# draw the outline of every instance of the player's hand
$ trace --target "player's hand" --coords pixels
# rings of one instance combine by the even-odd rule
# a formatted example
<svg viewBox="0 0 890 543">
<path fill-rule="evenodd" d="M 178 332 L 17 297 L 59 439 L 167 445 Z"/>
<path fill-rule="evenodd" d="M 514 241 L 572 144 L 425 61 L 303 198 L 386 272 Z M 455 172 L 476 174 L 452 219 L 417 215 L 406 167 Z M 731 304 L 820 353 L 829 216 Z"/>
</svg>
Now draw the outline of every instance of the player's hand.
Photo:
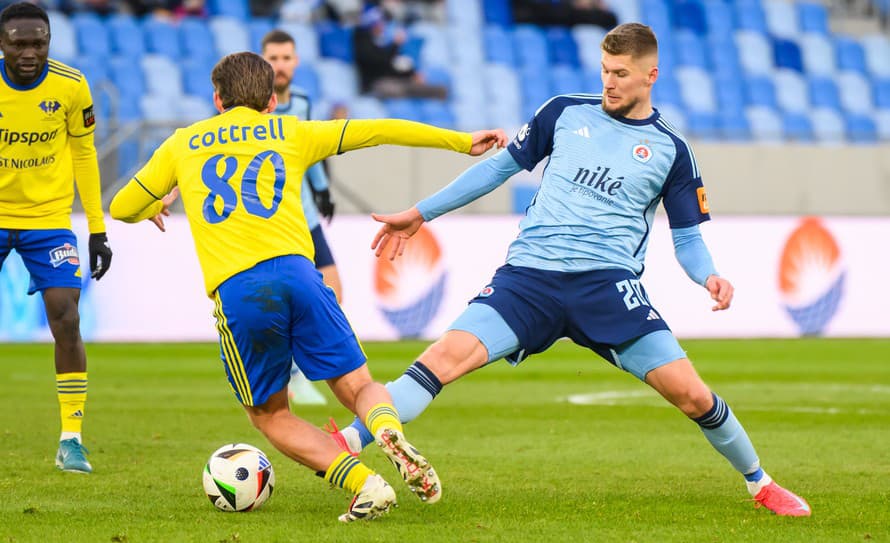
<svg viewBox="0 0 890 543">
<path fill-rule="evenodd" d="M 159 214 L 149 219 L 153 223 L 154 223 L 161 232 L 165 232 L 165 224 L 163 218 L 165 216 L 169 216 L 170 214 L 169 208 L 179 195 L 179 191 L 178 187 L 174 187 L 167 195 L 162 198 L 163 208 Z"/>
<path fill-rule="evenodd" d="M 729 308 L 734 294 L 734 288 L 729 281 L 716 275 L 710 275 L 706 281 L 706 287 L 710 294 L 713 300 L 717 302 L 712 308 L 712 311 L 724 310 Z"/>
<path fill-rule="evenodd" d="M 89 240 L 89 250 L 91 277 L 97 281 L 102 278 L 109 269 L 112 258 L 112 254 L 106 233 L 90 233 Z"/>
<path fill-rule="evenodd" d="M 472 132 L 472 146 L 468 153 L 472 156 L 478 156 L 483 154 L 496 145 L 499 149 L 506 146 L 508 142 L 507 134 L 501 129 L 495 129 L 491 130 L 483 130 Z"/>
<path fill-rule="evenodd" d="M 313 193 L 313 196 L 315 204 L 323 218 L 327 219 L 329 225 L 334 215 L 335 208 L 335 204 L 331 199 L 330 189 L 324 189 Z"/>
<path fill-rule="evenodd" d="M 409 209 L 395 214 L 387 215 L 372 214 L 372 219 L 385 224 L 378 232 L 370 246 L 378 258 L 382 255 L 387 246 L 391 244 L 391 248 L 388 256 L 389 260 L 394 260 L 396 256 L 401 256 L 406 248 L 408 239 L 417 232 L 425 221 L 415 206 Z"/>
</svg>

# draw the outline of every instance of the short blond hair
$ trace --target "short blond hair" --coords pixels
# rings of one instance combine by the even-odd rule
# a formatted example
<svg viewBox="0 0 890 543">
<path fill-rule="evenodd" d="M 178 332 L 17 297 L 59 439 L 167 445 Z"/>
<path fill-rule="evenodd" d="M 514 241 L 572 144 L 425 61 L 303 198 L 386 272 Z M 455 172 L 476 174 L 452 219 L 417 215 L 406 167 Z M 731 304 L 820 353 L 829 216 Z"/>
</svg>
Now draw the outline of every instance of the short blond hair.
<svg viewBox="0 0 890 543">
<path fill-rule="evenodd" d="M 602 42 L 601 47 L 603 51 L 611 55 L 629 55 L 635 59 L 650 55 L 658 55 L 658 45 L 656 37 L 653 31 L 649 26 L 639 23 L 626 23 L 618 26 L 607 33 Z"/>
</svg>

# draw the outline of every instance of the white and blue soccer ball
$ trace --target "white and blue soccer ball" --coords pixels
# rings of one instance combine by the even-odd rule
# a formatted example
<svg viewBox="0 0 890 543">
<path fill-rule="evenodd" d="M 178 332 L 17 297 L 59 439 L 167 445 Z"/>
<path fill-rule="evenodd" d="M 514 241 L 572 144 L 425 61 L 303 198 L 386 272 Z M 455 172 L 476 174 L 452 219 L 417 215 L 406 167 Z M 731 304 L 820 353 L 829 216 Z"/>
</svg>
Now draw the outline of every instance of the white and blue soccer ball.
<svg viewBox="0 0 890 543">
<path fill-rule="evenodd" d="M 260 449 L 244 443 L 223 445 L 211 455 L 203 471 L 203 484 L 206 494 L 215 507 L 223 511 L 234 511 L 245 512 L 257 509 L 269 498 L 274 488 L 275 480 L 273 468 L 267 457 Z"/>
</svg>

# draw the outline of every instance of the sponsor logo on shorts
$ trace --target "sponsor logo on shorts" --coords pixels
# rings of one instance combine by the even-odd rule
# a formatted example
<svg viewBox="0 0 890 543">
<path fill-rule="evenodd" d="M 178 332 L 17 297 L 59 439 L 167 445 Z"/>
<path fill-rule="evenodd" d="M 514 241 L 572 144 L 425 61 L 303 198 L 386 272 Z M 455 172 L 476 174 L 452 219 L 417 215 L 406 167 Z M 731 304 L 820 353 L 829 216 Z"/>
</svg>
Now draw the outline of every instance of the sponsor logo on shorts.
<svg viewBox="0 0 890 543">
<path fill-rule="evenodd" d="M 79 258 L 77 248 L 69 243 L 64 244 L 49 251 L 50 262 L 54 268 L 58 268 L 61 264 L 68 263 L 79 267 Z"/>
</svg>

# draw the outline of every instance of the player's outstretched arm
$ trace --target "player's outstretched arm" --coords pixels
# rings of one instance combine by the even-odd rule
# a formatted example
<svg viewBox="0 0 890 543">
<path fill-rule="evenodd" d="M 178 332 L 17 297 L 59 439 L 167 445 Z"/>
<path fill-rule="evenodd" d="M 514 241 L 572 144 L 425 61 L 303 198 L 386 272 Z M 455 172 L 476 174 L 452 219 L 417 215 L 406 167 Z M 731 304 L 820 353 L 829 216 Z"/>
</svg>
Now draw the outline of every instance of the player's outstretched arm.
<svg viewBox="0 0 890 543">
<path fill-rule="evenodd" d="M 380 229 L 372 242 L 371 247 L 377 257 L 381 257 L 388 245 L 390 248 L 388 256 L 389 260 L 394 260 L 396 256 L 401 256 L 406 248 L 408 239 L 416 233 L 425 221 L 420 212 L 415 206 L 407 210 L 394 214 L 386 215 L 372 214 L 373 219 L 384 224 Z"/>
<path fill-rule="evenodd" d="M 161 200 L 163 206 L 160 212 L 149 220 L 156 225 L 157 228 L 162 232 L 166 231 L 163 217 L 170 215 L 169 208 L 179 195 L 179 187 L 174 187 L 171 192 L 164 196 Z"/>
<path fill-rule="evenodd" d="M 337 154 L 363 148 L 386 144 L 415 147 L 439 148 L 469 154 L 473 156 L 481 155 L 496 145 L 503 147 L 508 143 L 507 136 L 502 129 L 485 130 L 469 133 L 445 129 L 422 123 L 397 119 L 360 119 L 348 121 L 341 125 L 327 125 L 340 126 L 339 133 L 333 135 Z M 323 158 L 333 153 L 320 149 L 324 154 L 317 159 Z"/>
</svg>

